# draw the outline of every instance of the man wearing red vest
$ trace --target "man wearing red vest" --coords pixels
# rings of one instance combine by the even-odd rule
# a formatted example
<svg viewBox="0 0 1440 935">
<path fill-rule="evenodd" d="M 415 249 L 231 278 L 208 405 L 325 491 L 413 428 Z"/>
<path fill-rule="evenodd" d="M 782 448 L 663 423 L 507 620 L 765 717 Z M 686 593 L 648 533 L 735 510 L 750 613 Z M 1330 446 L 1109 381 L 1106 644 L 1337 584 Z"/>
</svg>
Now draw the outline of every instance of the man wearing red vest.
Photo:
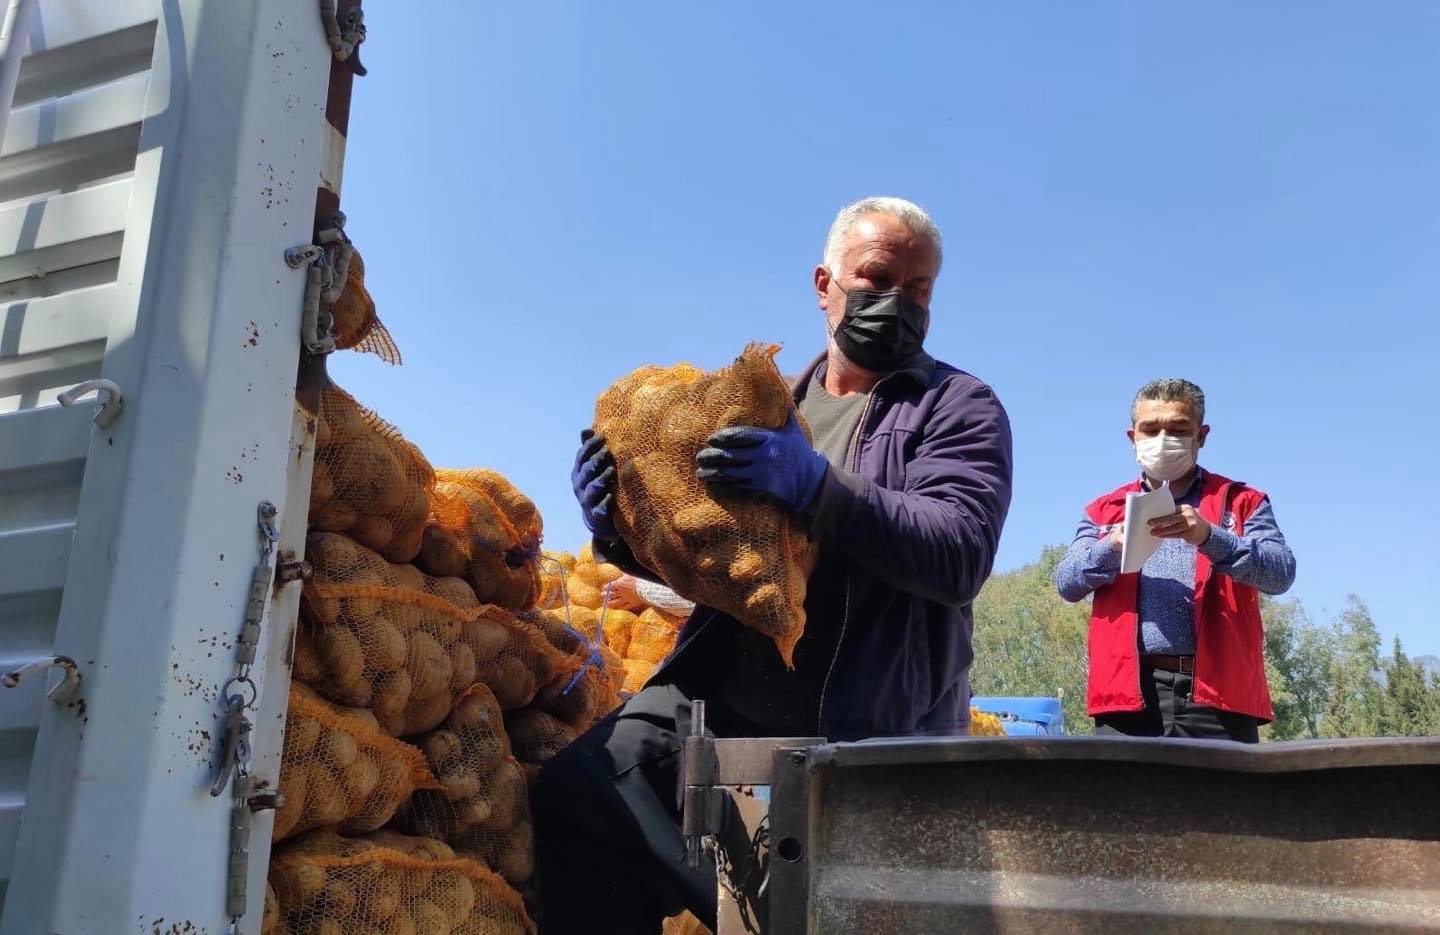
<svg viewBox="0 0 1440 935">
<path fill-rule="evenodd" d="M 1161 379 L 1145 385 L 1134 398 L 1130 436 L 1143 476 L 1093 501 L 1086 508 L 1074 541 L 1054 573 L 1056 586 L 1064 600 L 1074 602 L 1094 593 L 1088 641 L 1087 713 L 1095 719 L 1097 734 L 1193 737 L 1258 742 L 1258 727 L 1274 718 L 1266 680 L 1258 591 L 1273 595 L 1285 592 L 1294 581 L 1295 561 L 1277 525 L 1268 497 L 1263 492 L 1198 467 L 1197 456 L 1208 435 L 1202 389 L 1185 379 Z M 1158 487 L 1168 482 L 1178 508 L 1173 514 L 1150 521 L 1150 531 L 1164 541 L 1138 573 L 1120 574 L 1125 495 Z"/>
</svg>

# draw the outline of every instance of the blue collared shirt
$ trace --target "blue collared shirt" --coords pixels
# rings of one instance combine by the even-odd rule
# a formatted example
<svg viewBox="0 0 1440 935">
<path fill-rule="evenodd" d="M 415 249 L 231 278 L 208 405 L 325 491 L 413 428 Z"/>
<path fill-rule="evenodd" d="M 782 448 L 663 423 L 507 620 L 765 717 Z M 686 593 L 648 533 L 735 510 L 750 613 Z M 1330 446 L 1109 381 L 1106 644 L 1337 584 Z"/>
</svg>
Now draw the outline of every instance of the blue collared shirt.
<svg viewBox="0 0 1440 935">
<path fill-rule="evenodd" d="M 1137 610 L 1140 624 L 1140 647 L 1143 653 L 1189 655 L 1195 652 L 1194 615 L 1195 547 L 1180 539 L 1166 539 L 1140 570 Z M 1210 559 L 1215 570 L 1271 596 L 1283 593 L 1294 583 L 1296 562 L 1275 520 L 1273 509 L 1267 496 L 1245 522 L 1244 536 L 1234 534 L 1235 518 L 1228 510 L 1219 525 L 1212 525 L 1209 539 L 1198 549 Z M 1112 527 L 1101 527 L 1083 515 L 1076 536 L 1055 572 L 1055 584 L 1062 598 L 1072 603 L 1113 582 L 1119 573 L 1121 553 L 1107 541 Z M 1188 490 L 1175 503 L 1198 508 L 1204 472 L 1199 469 Z"/>
</svg>

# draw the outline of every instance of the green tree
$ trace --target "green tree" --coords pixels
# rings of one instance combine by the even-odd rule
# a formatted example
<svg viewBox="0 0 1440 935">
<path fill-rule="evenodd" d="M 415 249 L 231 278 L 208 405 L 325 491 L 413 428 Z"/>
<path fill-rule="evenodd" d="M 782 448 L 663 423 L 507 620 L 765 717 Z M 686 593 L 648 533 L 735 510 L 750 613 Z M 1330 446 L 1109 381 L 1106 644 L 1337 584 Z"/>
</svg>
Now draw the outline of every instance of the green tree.
<svg viewBox="0 0 1440 935">
<path fill-rule="evenodd" d="M 1267 676 L 1275 710 L 1275 720 L 1263 730 L 1266 739 L 1280 740 L 1319 737 L 1321 724 L 1330 704 L 1330 669 L 1333 659 L 1333 643 L 1330 632 L 1311 623 L 1299 601 L 1280 602 L 1265 598 L 1262 602 Z"/>
<path fill-rule="evenodd" d="M 1329 666 L 1330 695 L 1327 714 L 1321 726 L 1321 736 L 1338 738 L 1380 736 L 1383 729 L 1383 696 L 1379 652 L 1382 640 L 1365 604 L 1352 594 L 1344 610 L 1333 623 L 1334 654 Z"/>
<path fill-rule="evenodd" d="M 974 637 L 975 661 L 971 675 L 972 689 L 980 695 L 1061 697 L 1068 733 L 1089 733 L 1093 726 L 1084 709 L 1089 603 L 1068 604 L 1059 597 L 1053 583 L 1054 570 L 1064 553 L 1063 547 L 1049 547 L 1036 562 L 991 577 L 976 600 Z"/>
<path fill-rule="evenodd" d="M 1429 733 L 1429 689 L 1423 669 L 1403 652 L 1401 642 L 1398 637 L 1393 640 L 1392 656 L 1384 662 L 1385 687 L 1382 699 L 1381 734 L 1385 736 L 1420 736 Z"/>
</svg>

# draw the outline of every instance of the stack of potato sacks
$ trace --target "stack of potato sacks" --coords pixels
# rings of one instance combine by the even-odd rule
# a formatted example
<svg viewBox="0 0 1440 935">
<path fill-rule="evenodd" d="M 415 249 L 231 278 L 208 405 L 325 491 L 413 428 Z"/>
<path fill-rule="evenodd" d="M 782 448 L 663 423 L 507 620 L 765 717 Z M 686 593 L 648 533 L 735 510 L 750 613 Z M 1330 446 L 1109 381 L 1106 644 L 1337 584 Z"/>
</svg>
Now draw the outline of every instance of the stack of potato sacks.
<svg viewBox="0 0 1440 935">
<path fill-rule="evenodd" d="M 649 605 L 637 612 L 610 606 L 609 586 L 624 573 L 612 564 L 595 561 L 590 547 L 587 543 L 575 557 L 567 553 L 546 553 L 542 585 L 542 607 L 561 609 L 567 599 L 572 613 L 593 630 L 603 630 L 605 643 L 622 661 L 625 674 L 623 691 L 632 694 L 640 689 L 673 648 L 684 618 Z"/>
<path fill-rule="evenodd" d="M 533 504 L 493 471 L 435 471 L 417 448 L 337 386 L 322 391 L 306 556 L 314 571 L 304 587 L 279 783 L 285 802 L 277 812 L 263 933 L 325 933 L 535 933 L 522 893 L 534 877 L 534 849 L 526 770 L 515 757 L 505 726 L 506 717 L 549 717 L 572 738 L 617 704 L 623 673 L 618 660 L 545 625 L 532 610 L 540 597 L 540 518 Z"/>
</svg>

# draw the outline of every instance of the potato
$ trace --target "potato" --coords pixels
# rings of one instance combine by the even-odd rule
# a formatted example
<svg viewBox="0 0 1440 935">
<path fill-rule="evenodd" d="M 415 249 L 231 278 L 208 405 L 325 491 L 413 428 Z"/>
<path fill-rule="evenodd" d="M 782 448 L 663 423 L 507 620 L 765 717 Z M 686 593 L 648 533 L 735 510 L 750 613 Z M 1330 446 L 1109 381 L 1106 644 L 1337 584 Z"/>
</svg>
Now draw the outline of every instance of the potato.
<svg viewBox="0 0 1440 935">
<path fill-rule="evenodd" d="M 409 672 L 403 669 L 383 675 L 376 684 L 374 703 L 371 709 L 383 729 L 393 736 L 400 736 L 407 733 L 406 709 L 409 704 L 413 685 Z"/>
<path fill-rule="evenodd" d="M 453 730 L 442 729 L 433 731 L 421 738 L 417 745 L 424 755 L 431 768 L 438 775 L 442 771 L 450 771 L 462 762 L 464 751 L 460 736 Z"/>
<path fill-rule="evenodd" d="M 281 840 L 294 833 L 306 810 L 307 798 L 308 772 L 297 764 L 287 762 L 282 765 L 280 788 L 284 795 L 284 802 L 276 808 L 272 836 L 275 841 Z"/>
<path fill-rule="evenodd" d="M 297 634 L 292 661 L 292 678 L 307 684 L 319 683 L 324 677 L 325 671 L 323 663 L 318 656 L 311 638 L 304 633 L 305 626 L 302 622 L 302 632 Z"/>
<path fill-rule="evenodd" d="M 350 528 L 349 533 L 358 543 L 377 552 L 388 548 L 395 534 L 394 524 L 383 516 L 368 514 L 361 514 Z"/>
<path fill-rule="evenodd" d="M 339 773 L 340 782 L 351 800 L 357 806 L 367 802 L 377 790 L 381 775 L 380 770 L 373 758 L 378 754 L 374 751 L 368 751 Z M 345 830 L 369 831 L 374 828 L 363 828 L 352 825 Z M 395 790 L 385 789 L 377 791 L 388 794 L 393 794 Z M 384 824 L 383 819 L 377 826 Z"/>
<path fill-rule="evenodd" d="M 313 470 L 309 502 L 309 510 L 313 513 L 332 499 L 334 489 L 331 475 L 327 466 L 323 461 L 315 461 Z"/>
<path fill-rule="evenodd" d="M 533 830 L 528 821 L 519 826 L 505 841 L 505 846 L 498 848 L 494 855 L 494 864 L 493 869 L 508 881 L 515 882 L 526 882 L 534 876 L 534 857 Z"/>
<path fill-rule="evenodd" d="M 475 907 L 476 901 L 475 889 L 469 878 L 458 872 L 437 873 L 426 893 L 426 898 L 443 909 L 450 920 L 454 923 L 460 923 L 468 920 Z"/>
<path fill-rule="evenodd" d="M 319 629 L 316 638 L 316 649 L 327 670 L 329 677 L 337 682 L 349 684 L 362 677 L 364 672 L 364 654 L 360 643 L 349 630 L 341 626 L 326 626 Z"/>
<path fill-rule="evenodd" d="M 402 907 L 403 896 L 401 875 L 392 867 L 377 863 L 377 868 L 382 872 L 371 880 L 369 896 L 364 902 L 362 911 L 372 919 L 383 922 L 397 915 Z M 380 929 L 388 932 L 390 929 Z"/>
<path fill-rule="evenodd" d="M 419 520 L 407 521 L 403 519 L 396 521 L 396 530 L 389 546 L 382 550 L 383 557 L 392 562 L 401 563 L 412 562 L 420 553 L 423 531 L 423 518 Z"/>
<path fill-rule="evenodd" d="M 465 574 L 469 565 L 468 552 L 463 549 L 460 538 L 449 530 L 430 524 L 423 531 L 419 556 L 416 560 L 418 565 L 433 575 L 448 576 L 460 576 Z"/>
<path fill-rule="evenodd" d="M 364 658 L 364 668 L 371 673 L 381 673 L 394 671 L 405 664 L 408 648 L 405 638 L 400 629 L 383 619 L 383 615 L 377 614 L 366 621 L 357 634 Z"/>
<path fill-rule="evenodd" d="M 327 882 L 321 895 L 324 914 L 336 919 L 346 919 L 353 915 L 359 903 L 359 897 L 354 886 L 336 875 Z"/>
<path fill-rule="evenodd" d="M 567 578 L 566 587 L 567 593 L 571 602 L 582 607 L 597 609 L 601 606 L 604 599 L 601 591 L 593 585 L 586 582 L 578 577 Z"/>
<path fill-rule="evenodd" d="M 461 693 L 477 682 L 478 672 L 475 655 L 471 648 L 464 641 L 456 641 L 449 651 L 453 669 L 450 687 L 452 694 Z"/>
<path fill-rule="evenodd" d="M 318 762 L 312 761 L 308 766 L 305 828 L 310 828 L 336 825 L 345 819 L 352 810 L 352 804 L 342 792 L 334 773 Z"/>
<path fill-rule="evenodd" d="M 471 648 L 477 663 L 482 669 L 510 647 L 515 638 L 515 630 L 502 622 L 501 611 L 495 611 L 483 616 L 477 617 L 466 622 L 462 638 L 466 641 Z"/>
<path fill-rule="evenodd" d="M 436 903 L 423 898 L 416 901 L 410 911 L 415 923 L 416 935 L 448 935 L 451 931 L 451 919 L 448 913 Z"/>
<path fill-rule="evenodd" d="M 309 528 L 329 532 L 343 532 L 351 528 L 359 518 L 359 512 L 348 503 L 337 499 L 330 499 L 318 510 L 311 513 L 309 519 Z"/>
<path fill-rule="evenodd" d="M 343 771 L 356 762 L 360 755 L 359 747 L 354 737 L 342 731 L 336 730 L 326 730 L 318 745 L 317 758 L 336 771 Z"/>
<path fill-rule="evenodd" d="M 319 897 L 326 883 L 327 874 L 324 868 L 299 858 L 288 859 L 283 855 L 271 861 L 270 882 L 274 889 L 277 900 L 284 907 L 291 910 L 309 908 Z"/>
<path fill-rule="evenodd" d="M 417 935 L 414 919 L 407 913 L 401 912 L 388 918 L 378 927 L 374 931 L 376 935 Z"/>
<path fill-rule="evenodd" d="M 284 758 L 286 762 L 303 758 L 309 755 L 322 734 L 322 725 L 312 718 L 301 715 L 287 718 L 286 732 L 284 740 Z"/>
<path fill-rule="evenodd" d="M 490 666 L 481 668 L 480 680 L 492 691 L 504 710 L 511 710 L 523 707 L 534 699 L 539 684 L 533 666 L 527 666 L 524 661 L 512 655 L 508 655 L 495 660 Z"/>
</svg>

